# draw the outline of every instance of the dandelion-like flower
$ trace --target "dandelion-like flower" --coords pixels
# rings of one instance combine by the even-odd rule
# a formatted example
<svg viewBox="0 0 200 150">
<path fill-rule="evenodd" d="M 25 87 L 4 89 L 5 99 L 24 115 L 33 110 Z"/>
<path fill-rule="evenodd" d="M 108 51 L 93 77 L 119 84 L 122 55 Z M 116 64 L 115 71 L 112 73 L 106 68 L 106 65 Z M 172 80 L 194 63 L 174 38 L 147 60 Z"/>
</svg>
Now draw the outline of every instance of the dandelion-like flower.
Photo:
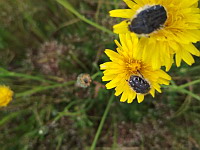
<svg viewBox="0 0 200 150">
<path fill-rule="evenodd" d="M 154 97 L 156 90 L 161 93 L 161 89 L 160 84 L 168 85 L 171 77 L 161 69 L 153 70 L 152 66 L 141 57 L 141 55 L 137 55 L 135 52 L 138 48 L 138 38 L 129 34 L 121 34 L 120 37 L 121 44 L 115 40 L 118 47 L 116 53 L 112 50 L 106 49 L 105 52 L 111 61 L 100 65 L 101 70 L 106 70 L 103 72 L 104 76 L 102 78 L 103 81 L 111 81 L 105 85 L 107 89 L 115 88 L 115 95 L 118 96 L 122 94 L 120 101 L 123 102 L 128 101 L 126 102 L 131 103 L 136 97 L 139 103 L 143 101 L 146 94 L 150 93 Z"/>
<path fill-rule="evenodd" d="M 12 99 L 13 95 L 13 91 L 8 87 L 4 85 L 0 85 L 0 107 L 3 106 L 7 106 L 8 104 L 8 102 L 9 104 Z"/>
<path fill-rule="evenodd" d="M 127 18 L 119 24 L 113 26 L 115 33 L 127 33 L 136 34 L 140 38 L 139 43 L 140 47 L 136 53 L 140 53 L 144 58 L 147 61 L 152 64 L 153 69 L 157 69 L 161 66 L 166 66 L 166 70 L 169 70 L 173 62 L 174 54 L 176 58 L 176 65 L 179 67 L 183 59 L 188 65 L 194 64 L 194 60 L 191 54 L 198 56 L 200 56 L 200 51 L 191 43 L 195 43 L 200 40 L 200 10 L 198 7 L 198 0 L 139 0 L 124 0 L 130 9 L 122 9 L 114 10 L 110 11 L 110 16 L 114 17 Z"/>
</svg>

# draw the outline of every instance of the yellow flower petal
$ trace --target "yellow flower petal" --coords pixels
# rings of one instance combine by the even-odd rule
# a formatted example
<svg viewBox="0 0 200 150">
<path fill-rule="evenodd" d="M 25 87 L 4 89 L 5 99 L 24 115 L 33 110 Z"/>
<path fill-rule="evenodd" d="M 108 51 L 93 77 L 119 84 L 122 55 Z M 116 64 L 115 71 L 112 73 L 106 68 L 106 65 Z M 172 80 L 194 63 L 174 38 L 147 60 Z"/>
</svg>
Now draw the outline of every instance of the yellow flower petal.
<svg viewBox="0 0 200 150">
<path fill-rule="evenodd" d="M 139 104 L 140 103 L 144 100 L 144 95 L 142 94 L 137 94 L 137 98 Z"/>
<path fill-rule="evenodd" d="M 121 97 L 120 102 L 124 102 L 127 101 L 128 97 L 128 90 L 130 90 L 126 87 L 125 86 L 125 91 L 123 93 Z"/>
<path fill-rule="evenodd" d="M 136 92 L 131 89 L 129 91 L 128 99 L 127 103 L 132 103 L 133 101 L 136 97 Z"/>
<path fill-rule="evenodd" d="M 111 17 L 115 17 L 128 18 L 132 18 L 134 13 L 136 13 L 131 9 L 120 9 L 116 10 L 113 10 L 109 12 Z"/>
<path fill-rule="evenodd" d="M 106 88 L 108 89 L 111 89 L 117 86 L 118 86 L 121 81 L 122 78 L 124 78 L 124 75 L 123 74 L 120 74 L 116 75 L 116 77 L 110 81 L 110 82 L 106 84 Z"/>
<path fill-rule="evenodd" d="M 123 21 L 120 23 L 113 26 L 113 32 L 119 34 L 121 34 L 129 32 L 128 24 L 126 20 L 124 21 Z"/>
<path fill-rule="evenodd" d="M 188 52 L 184 50 L 182 52 L 182 58 L 188 65 L 192 65 L 194 62 L 194 60 L 191 54 Z"/>
<path fill-rule="evenodd" d="M 165 79 L 161 78 L 159 78 L 158 81 L 159 84 L 169 85 L 169 81 Z"/>
<path fill-rule="evenodd" d="M 180 67 L 181 63 L 181 55 L 182 55 L 180 50 L 176 52 L 176 63 L 177 67 Z"/>
<path fill-rule="evenodd" d="M 197 0 L 188 0 L 190 1 L 186 0 L 180 1 L 180 4 L 178 4 L 182 7 L 188 7 L 193 5 L 197 3 L 199 1 Z"/>
<path fill-rule="evenodd" d="M 153 88 L 151 88 L 150 93 L 154 99 L 155 96 L 155 89 Z"/>
<path fill-rule="evenodd" d="M 151 86 L 154 86 L 152 87 L 156 89 L 154 90 L 156 90 L 160 93 L 161 93 L 161 89 L 159 88 L 161 88 L 159 84 L 155 83 Z"/>
<path fill-rule="evenodd" d="M 171 80 L 171 76 L 170 76 L 165 72 L 163 70 L 160 70 L 156 71 L 156 74 L 160 76 L 158 77 L 160 77 L 167 80 Z"/>
<path fill-rule="evenodd" d="M 108 81 L 112 80 L 117 76 L 115 75 L 105 75 L 102 77 L 102 81 Z"/>
<path fill-rule="evenodd" d="M 127 5 L 130 9 L 131 7 L 131 9 L 136 11 L 137 10 L 137 6 L 135 4 L 132 0 L 123 0 Z"/>
<path fill-rule="evenodd" d="M 126 85 L 127 87 L 127 81 L 123 81 L 125 82 L 121 81 L 115 89 L 116 93 L 115 91 L 115 96 L 118 96 L 124 91 L 125 87 Z"/>
<path fill-rule="evenodd" d="M 3 106 L 3 107 L 8 105 L 12 99 L 13 95 L 13 91 L 8 87 L 4 85 L 0 85 L 0 107 Z"/>
<path fill-rule="evenodd" d="M 106 48 L 105 52 L 107 55 L 112 61 L 117 62 L 121 60 L 121 56 L 117 53 L 111 50 L 107 49 Z"/>
<path fill-rule="evenodd" d="M 190 44 L 180 46 L 183 48 L 181 49 L 183 49 L 194 55 L 199 56 L 200 56 L 200 52 L 194 45 L 190 43 Z"/>
</svg>

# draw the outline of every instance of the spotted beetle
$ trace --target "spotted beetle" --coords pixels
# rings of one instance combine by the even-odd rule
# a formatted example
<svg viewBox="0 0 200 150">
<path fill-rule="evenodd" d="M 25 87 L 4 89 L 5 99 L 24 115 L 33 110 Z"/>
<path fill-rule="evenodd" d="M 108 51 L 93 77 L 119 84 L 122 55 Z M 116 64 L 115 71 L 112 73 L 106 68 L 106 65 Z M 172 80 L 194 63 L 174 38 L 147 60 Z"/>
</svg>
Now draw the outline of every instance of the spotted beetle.
<svg viewBox="0 0 200 150">
<path fill-rule="evenodd" d="M 130 86 L 136 93 L 147 94 L 150 90 L 150 83 L 149 85 L 148 81 L 141 77 L 140 76 L 132 75 L 129 80 L 129 82 L 128 80 Z"/>
<path fill-rule="evenodd" d="M 147 34 L 151 33 L 156 30 L 157 30 L 164 25 L 164 24 L 167 19 L 167 13 L 164 7 L 160 5 L 153 5 L 155 6 L 150 6 L 143 10 L 138 13 L 135 18 L 132 19 L 129 26 L 129 30 L 137 34 Z"/>
</svg>

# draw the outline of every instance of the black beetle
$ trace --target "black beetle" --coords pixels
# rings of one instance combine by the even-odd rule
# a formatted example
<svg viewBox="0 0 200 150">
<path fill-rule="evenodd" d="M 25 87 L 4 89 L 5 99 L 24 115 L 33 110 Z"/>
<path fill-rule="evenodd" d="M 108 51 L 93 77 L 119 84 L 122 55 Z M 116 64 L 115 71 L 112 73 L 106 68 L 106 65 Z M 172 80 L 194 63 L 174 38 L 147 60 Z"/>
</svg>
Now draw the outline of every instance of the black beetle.
<svg viewBox="0 0 200 150">
<path fill-rule="evenodd" d="M 132 19 L 129 26 L 129 30 L 137 34 L 147 34 L 151 33 L 156 30 L 157 30 L 164 25 L 164 24 L 167 19 L 167 13 L 164 7 L 160 5 L 153 5 L 155 6 L 150 6 L 143 10 L 138 13 L 135 18 Z"/>
<path fill-rule="evenodd" d="M 137 93 L 146 94 L 150 91 L 150 84 L 143 78 L 139 76 L 133 75 L 132 75 L 129 80 L 129 82 L 128 80 L 129 84 L 133 90 Z"/>
</svg>

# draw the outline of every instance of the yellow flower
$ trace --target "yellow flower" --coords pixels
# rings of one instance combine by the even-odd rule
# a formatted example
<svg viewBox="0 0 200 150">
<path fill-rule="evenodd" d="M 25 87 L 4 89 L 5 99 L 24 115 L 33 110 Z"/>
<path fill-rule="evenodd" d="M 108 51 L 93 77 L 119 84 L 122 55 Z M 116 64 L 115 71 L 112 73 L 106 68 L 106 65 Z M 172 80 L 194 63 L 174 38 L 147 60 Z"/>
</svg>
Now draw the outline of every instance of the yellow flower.
<svg viewBox="0 0 200 150">
<path fill-rule="evenodd" d="M 0 85 L 0 107 L 3 106 L 7 106 L 10 101 L 12 100 L 13 92 L 10 88 L 4 85 Z"/>
<path fill-rule="evenodd" d="M 200 51 L 191 43 L 195 43 L 200 40 L 200 9 L 196 7 L 198 7 L 198 0 L 133 0 L 124 0 L 130 9 L 122 9 L 114 10 L 110 11 L 110 16 L 114 17 L 127 18 L 119 24 L 113 26 L 114 32 L 119 34 L 126 33 L 136 34 L 140 38 L 139 43 L 140 46 L 139 51 L 143 56 L 145 60 L 152 64 L 153 69 L 157 69 L 161 66 L 166 66 L 166 70 L 169 70 L 173 62 L 174 54 L 176 58 L 176 65 L 179 67 L 183 59 L 188 65 L 192 65 L 195 62 L 191 54 L 198 56 L 200 56 Z"/>
<path fill-rule="evenodd" d="M 105 85 L 107 89 L 115 88 L 115 95 L 118 96 L 122 94 L 120 101 L 123 102 L 128 101 L 126 102 L 131 103 L 136 97 L 139 103 L 143 101 L 146 94 L 150 93 L 154 97 L 156 90 L 161 93 L 160 84 L 168 85 L 171 78 L 168 74 L 161 70 L 162 69 L 153 70 L 151 65 L 146 62 L 141 55 L 136 54 L 135 52 L 138 48 L 138 38 L 129 34 L 120 34 L 120 40 L 121 44 L 115 40 L 115 42 L 118 47 L 115 52 L 106 48 L 105 52 L 111 61 L 100 65 L 101 70 L 106 70 L 103 72 L 104 76 L 102 78 L 103 81 L 111 81 Z"/>
</svg>

